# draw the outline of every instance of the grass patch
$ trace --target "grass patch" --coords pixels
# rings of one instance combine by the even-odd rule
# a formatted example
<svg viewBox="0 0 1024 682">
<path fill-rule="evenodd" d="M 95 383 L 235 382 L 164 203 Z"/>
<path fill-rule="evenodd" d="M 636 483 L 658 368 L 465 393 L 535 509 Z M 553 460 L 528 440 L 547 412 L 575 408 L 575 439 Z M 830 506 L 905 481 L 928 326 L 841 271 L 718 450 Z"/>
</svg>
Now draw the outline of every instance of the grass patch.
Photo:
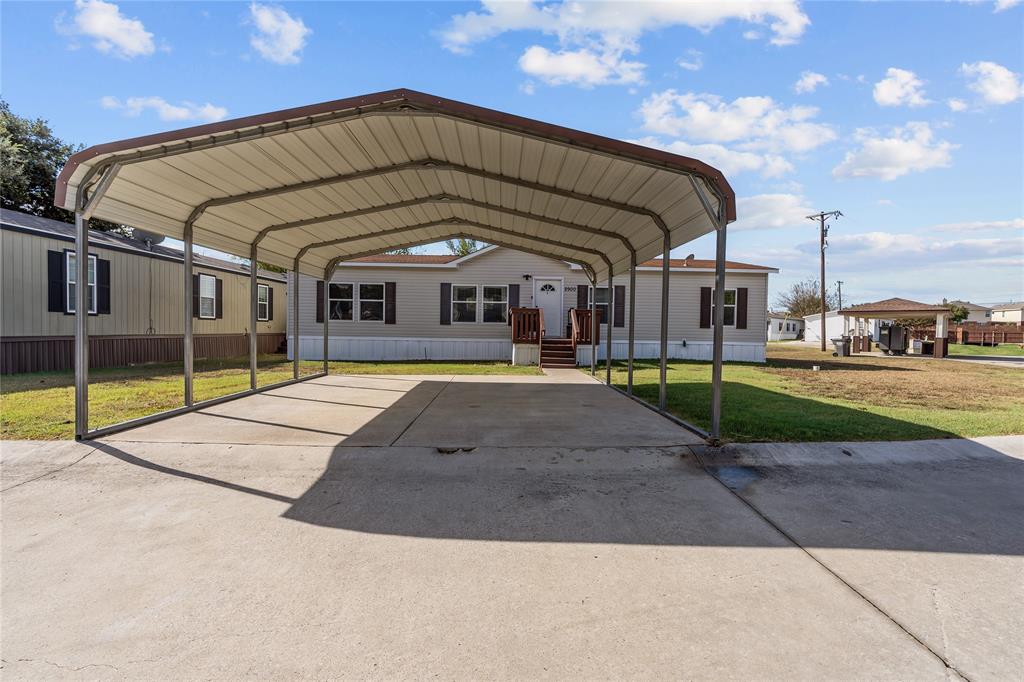
<svg viewBox="0 0 1024 682">
<path fill-rule="evenodd" d="M 8 376 L 0 380 L 0 439 L 52 440 L 74 438 L 74 376 L 68 372 L 45 372 Z M 96 428 L 183 406 L 184 386 L 181 363 L 147 365 L 125 368 L 95 369 L 90 372 L 90 426 Z M 330 372 L 340 374 L 541 374 L 537 367 L 516 367 L 500 362 L 396 362 L 376 363 L 330 362 Z M 249 370 L 247 358 L 196 361 L 193 388 L 195 401 L 202 401 L 249 389 Z M 292 378 L 292 363 L 280 355 L 260 356 L 257 385 L 264 386 Z M 319 362 L 300 362 L 300 375 L 317 373 L 323 365 Z"/>
<path fill-rule="evenodd" d="M 948 348 L 949 355 L 962 356 L 993 356 L 1016 357 L 1024 357 L 1024 345 L 1012 343 L 1001 343 L 996 346 L 984 346 L 969 344 L 950 344 Z"/>
<path fill-rule="evenodd" d="M 723 369 L 723 404 L 722 431 L 725 439 L 739 442 L 774 441 L 898 440 L 1016 434 L 1024 433 L 1024 396 L 1019 388 L 1024 373 L 999 367 L 914 358 L 883 358 L 863 356 L 836 358 L 804 345 L 769 345 L 767 364 L 726 364 Z M 667 395 L 670 412 L 705 429 L 710 427 L 710 363 L 674 361 L 669 363 Z M 655 404 L 658 392 L 658 371 L 656 363 L 637 363 L 633 391 L 642 398 Z M 624 366 L 614 366 L 613 381 L 624 388 L 627 377 Z M 821 371 L 813 371 L 812 365 L 820 365 Z"/>
</svg>

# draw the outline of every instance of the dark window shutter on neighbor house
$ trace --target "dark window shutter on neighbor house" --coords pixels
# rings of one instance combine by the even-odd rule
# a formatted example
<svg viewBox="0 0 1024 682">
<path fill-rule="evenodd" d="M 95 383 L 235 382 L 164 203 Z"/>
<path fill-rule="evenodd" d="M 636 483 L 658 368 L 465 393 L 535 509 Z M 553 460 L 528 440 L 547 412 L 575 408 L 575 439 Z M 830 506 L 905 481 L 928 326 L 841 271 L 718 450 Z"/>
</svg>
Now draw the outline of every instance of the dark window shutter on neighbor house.
<svg viewBox="0 0 1024 682">
<path fill-rule="evenodd" d="M 223 281 L 219 278 L 215 278 L 215 319 L 222 319 L 223 315 Z"/>
<path fill-rule="evenodd" d="M 737 329 L 747 329 L 748 298 L 748 288 L 737 288 L 735 325 Z"/>
<path fill-rule="evenodd" d="M 588 285 L 583 284 L 577 286 L 577 309 L 585 309 L 589 306 L 588 295 L 589 292 Z"/>
<path fill-rule="evenodd" d="M 385 287 L 384 324 L 396 324 L 396 282 L 385 282 Z"/>
<path fill-rule="evenodd" d="M 625 327 L 625 291 L 626 287 L 623 285 L 616 285 L 613 290 L 614 296 L 614 300 L 613 323 L 614 327 Z"/>
<path fill-rule="evenodd" d="M 324 288 L 325 284 L 322 280 L 316 282 L 316 304 L 315 302 L 316 312 L 315 321 L 321 324 L 324 320 Z"/>
<path fill-rule="evenodd" d="M 701 287 L 700 292 L 700 328 L 711 328 L 712 287 Z"/>
<path fill-rule="evenodd" d="M 97 282 L 97 314 L 111 314 L 110 270 L 110 261 L 103 259 L 97 259 L 96 284 Z"/>
<path fill-rule="evenodd" d="M 443 282 L 440 285 L 440 325 L 451 325 L 451 283 Z"/>
<path fill-rule="evenodd" d="M 274 287 L 269 285 L 268 286 L 268 311 L 267 320 L 271 322 L 274 318 Z"/>
<path fill-rule="evenodd" d="M 47 251 L 48 277 L 48 312 L 65 312 L 65 257 L 63 252 L 57 251 Z"/>
<path fill-rule="evenodd" d="M 193 274 L 192 279 L 192 316 L 198 319 L 200 306 L 199 301 L 199 285 L 200 287 L 199 279 L 200 279 L 198 274 Z"/>
</svg>

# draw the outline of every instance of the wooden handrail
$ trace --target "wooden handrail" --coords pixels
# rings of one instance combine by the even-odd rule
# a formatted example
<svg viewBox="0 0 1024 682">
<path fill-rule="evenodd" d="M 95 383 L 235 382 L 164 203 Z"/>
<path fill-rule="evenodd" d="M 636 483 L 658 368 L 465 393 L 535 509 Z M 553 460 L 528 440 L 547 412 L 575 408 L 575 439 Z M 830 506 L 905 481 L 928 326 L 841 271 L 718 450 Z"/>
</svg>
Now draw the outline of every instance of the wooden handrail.
<svg viewBox="0 0 1024 682">
<path fill-rule="evenodd" d="M 592 318 L 590 309 L 584 308 L 574 308 L 570 310 L 570 317 L 572 328 L 572 340 L 574 349 L 579 345 L 586 345 L 591 344 Z M 600 343 L 600 322 L 601 312 L 599 308 L 597 312 L 599 323 L 597 329 L 597 334 L 594 341 L 595 345 Z"/>
<path fill-rule="evenodd" d="M 538 308 L 511 308 L 510 313 L 512 342 L 522 344 L 539 344 L 543 333 L 543 311 Z"/>
</svg>

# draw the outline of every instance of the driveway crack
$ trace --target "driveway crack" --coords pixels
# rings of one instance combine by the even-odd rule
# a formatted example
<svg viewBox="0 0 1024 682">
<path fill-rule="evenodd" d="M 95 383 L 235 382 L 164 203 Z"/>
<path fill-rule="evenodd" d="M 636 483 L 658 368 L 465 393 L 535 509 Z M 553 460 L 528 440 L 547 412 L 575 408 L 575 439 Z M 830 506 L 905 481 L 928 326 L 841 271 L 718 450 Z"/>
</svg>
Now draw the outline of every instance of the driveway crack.
<svg viewBox="0 0 1024 682">
<path fill-rule="evenodd" d="M 5 492 L 24 485 L 61 472 L 66 470 L 76 465 L 97 451 L 98 447 L 93 447 L 91 450 L 76 460 L 64 466 L 44 473 L 35 477 L 7 487 L 7 488 L 0 489 L 0 493 Z"/>
</svg>

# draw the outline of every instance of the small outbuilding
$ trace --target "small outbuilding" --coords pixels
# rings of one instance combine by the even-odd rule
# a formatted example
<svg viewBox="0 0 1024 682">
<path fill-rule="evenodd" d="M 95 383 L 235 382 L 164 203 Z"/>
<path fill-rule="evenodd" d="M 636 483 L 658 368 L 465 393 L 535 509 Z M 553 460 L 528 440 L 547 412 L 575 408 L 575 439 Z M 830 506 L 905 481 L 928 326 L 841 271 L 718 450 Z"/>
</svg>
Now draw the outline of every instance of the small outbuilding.
<svg viewBox="0 0 1024 682">
<path fill-rule="evenodd" d="M 885 319 L 935 318 L 934 357 L 941 358 L 948 354 L 947 339 L 948 330 L 947 319 L 950 314 L 950 307 L 941 305 L 932 305 L 901 298 L 890 298 L 884 300 L 851 306 L 838 312 L 845 318 L 845 328 L 852 337 L 852 353 L 869 351 L 871 338 L 868 322 L 870 318 Z"/>
</svg>

